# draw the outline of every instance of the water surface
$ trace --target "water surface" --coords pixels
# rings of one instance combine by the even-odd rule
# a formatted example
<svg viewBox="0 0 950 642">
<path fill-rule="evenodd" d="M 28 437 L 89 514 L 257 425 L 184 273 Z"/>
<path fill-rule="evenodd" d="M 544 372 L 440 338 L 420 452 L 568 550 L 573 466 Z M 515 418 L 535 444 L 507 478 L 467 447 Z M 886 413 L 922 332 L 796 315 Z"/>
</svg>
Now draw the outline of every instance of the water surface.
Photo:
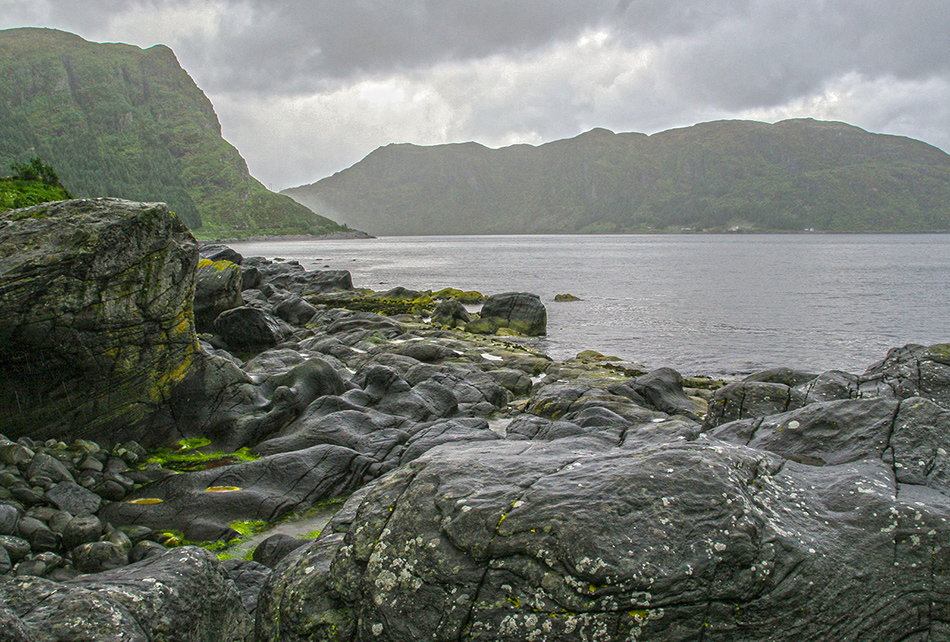
<svg viewBox="0 0 950 642">
<path fill-rule="evenodd" d="M 539 293 L 549 312 L 548 336 L 534 344 L 558 360 L 588 348 L 655 367 L 670 366 L 686 374 L 743 374 L 779 365 L 819 371 L 835 368 L 860 373 L 890 348 L 912 342 L 926 344 L 950 342 L 950 235 L 571 235 L 412 237 L 325 241 L 275 241 L 231 244 L 241 254 L 298 259 L 307 268 L 349 269 L 355 285 L 382 291 L 398 285 L 414 289 L 438 289 L 448 286 L 491 294 L 512 291 Z M 581 297 L 581 302 L 558 303 L 552 300 L 560 292 Z"/>
</svg>

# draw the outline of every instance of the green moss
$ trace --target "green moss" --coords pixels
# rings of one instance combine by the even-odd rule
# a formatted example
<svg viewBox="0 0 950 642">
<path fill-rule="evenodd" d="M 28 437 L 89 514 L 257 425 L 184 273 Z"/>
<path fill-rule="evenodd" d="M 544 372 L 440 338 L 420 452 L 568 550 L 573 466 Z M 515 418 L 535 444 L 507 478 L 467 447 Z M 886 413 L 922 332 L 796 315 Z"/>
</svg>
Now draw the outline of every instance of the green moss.
<svg viewBox="0 0 950 642">
<path fill-rule="evenodd" d="M 244 538 L 249 538 L 267 530 L 271 526 L 268 522 L 261 520 L 247 520 L 243 521 L 238 521 L 234 522 L 229 525 L 232 529 L 239 533 Z"/>
<path fill-rule="evenodd" d="M 202 438 L 180 440 L 173 448 L 160 449 L 152 452 L 145 463 L 156 463 L 167 469 L 183 472 L 188 472 L 237 463 L 254 461 L 260 459 L 246 447 L 233 452 L 206 452 L 199 450 L 211 444 L 210 440 Z"/>
</svg>

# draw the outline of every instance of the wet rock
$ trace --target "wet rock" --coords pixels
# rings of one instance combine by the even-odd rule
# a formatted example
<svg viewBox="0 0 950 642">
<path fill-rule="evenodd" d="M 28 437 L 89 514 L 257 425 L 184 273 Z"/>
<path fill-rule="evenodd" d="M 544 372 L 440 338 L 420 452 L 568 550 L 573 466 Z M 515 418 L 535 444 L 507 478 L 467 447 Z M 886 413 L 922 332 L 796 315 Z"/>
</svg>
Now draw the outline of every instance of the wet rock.
<svg viewBox="0 0 950 642">
<path fill-rule="evenodd" d="M 19 519 L 19 512 L 14 506 L 7 504 L 0 504 L 0 535 L 12 535 L 16 533 Z"/>
<path fill-rule="evenodd" d="M 72 550 L 72 558 L 74 567 L 82 573 L 97 573 L 119 568 L 129 564 L 128 551 L 120 545 L 107 541 L 96 541 L 80 545 Z"/>
<path fill-rule="evenodd" d="M 246 611 L 252 617 L 256 615 L 259 594 L 271 572 L 270 568 L 255 561 L 237 560 L 225 560 L 222 565 L 229 577 L 234 583 L 241 596 Z"/>
<path fill-rule="evenodd" d="M 104 528 L 102 522 L 94 515 L 76 516 L 67 524 L 62 533 L 64 550 L 70 551 L 82 544 L 90 543 L 99 540 L 103 533 Z"/>
<path fill-rule="evenodd" d="M 463 304 L 456 299 L 447 299 L 439 302 L 432 314 L 431 323 L 442 326 L 453 328 L 461 328 L 471 321 L 471 316 Z"/>
<path fill-rule="evenodd" d="M 287 334 L 287 329 L 276 319 L 268 313 L 259 309 L 245 306 L 241 306 L 222 313 L 214 320 L 214 329 L 228 345 L 237 348 L 254 348 L 258 349 L 275 346 L 282 341 Z"/>
<path fill-rule="evenodd" d="M 168 549 L 163 545 L 153 541 L 147 540 L 142 540 L 133 545 L 129 553 L 129 562 L 133 563 L 163 555 Z"/>
<path fill-rule="evenodd" d="M 201 257 L 213 262 L 218 261 L 227 261 L 237 265 L 243 264 L 243 256 L 235 250 L 225 245 L 217 244 L 200 245 L 199 252 Z"/>
<path fill-rule="evenodd" d="M 31 550 L 30 543 L 25 539 L 18 537 L 5 535 L 0 537 L 0 544 L 6 551 L 9 555 L 10 559 L 15 563 L 27 556 Z"/>
<path fill-rule="evenodd" d="M 482 307 L 480 314 L 480 318 L 465 325 L 466 331 L 481 334 L 494 334 L 506 329 L 512 333 L 527 336 L 542 336 L 546 334 L 546 310 L 537 295 L 526 293 L 506 293 L 488 297 Z"/>
<path fill-rule="evenodd" d="M 759 640 L 766 621 L 771 640 L 834 639 L 844 631 L 853 638 L 897 641 L 922 628 L 918 613 L 948 612 L 950 601 L 942 587 L 931 583 L 933 569 L 950 565 L 946 555 L 933 556 L 934 545 L 949 534 L 950 501 L 930 487 L 895 483 L 892 466 L 876 457 L 827 466 L 798 463 L 762 451 L 709 438 L 649 444 L 630 440 L 622 448 L 596 447 L 584 437 L 546 442 L 495 442 L 478 445 L 442 445 L 378 481 L 346 511 L 355 515 L 351 523 L 333 522 L 313 545 L 296 555 L 272 575 L 261 596 L 258 619 L 259 640 L 293 639 L 333 628 L 342 639 L 527 639 L 536 634 L 542 639 L 644 639 L 668 641 L 710 637 L 734 640 Z M 807 636 L 800 629 L 802 611 L 809 613 Z"/>
<path fill-rule="evenodd" d="M 780 413 L 800 407 L 805 404 L 805 395 L 797 390 L 781 383 L 775 383 L 751 381 L 744 381 L 729 384 L 715 391 L 709 401 L 707 413 L 704 422 L 705 426 L 709 428 L 735 420 Z"/>
<path fill-rule="evenodd" d="M 214 322 L 218 315 L 226 311 L 243 305 L 242 290 L 242 273 L 239 265 L 227 260 L 210 260 L 202 257 L 197 266 L 195 292 L 193 304 L 196 328 L 197 332 L 210 332 L 214 330 Z"/>
<path fill-rule="evenodd" d="M 183 642 L 233 642 L 247 639 L 251 632 L 251 622 L 235 587 L 216 558 L 205 550 L 192 547 L 182 547 L 155 558 L 133 565 L 60 583 L 31 577 L 0 580 L 0 600 L 6 604 L 7 612 L 18 619 L 30 634 L 46 641 L 50 631 L 56 631 L 57 640 L 152 640 L 165 639 Z"/>
<path fill-rule="evenodd" d="M 67 481 L 58 484 L 46 493 L 46 499 L 62 510 L 69 512 L 74 516 L 90 515 L 96 512 L 101 504 L 101 497 L 76 483 Z"/>
<path fill-rule="evenodd" d="M 76 482 L 69 470 L 63 463 L 52 457 L 44 452 L 39 452 L 35 454 L 30 463 L 25 474 L 26 479 L 32 482 L 39 478 L 44 478 L 51 481 L 60 482 L 64 481 L 71 482 Z"/>
<path fill-rule="evenodd" d="M 253 555 L 253 560 L 258 563 L 271 569 L 275 568 L 286 556 L 301 547 L 312 543 L 312 540 L 304 539 L 297 539 L 285 534 L 277 534 L 269 537 L 260 543 L 255 549 Z"/>
<path fill-rule="evenodd" d="M 229 525 L 236 521 L 274 521 L 292 511 L 308 508 L 318 501 L 342 495 L 354 489 L 363 478 L 358 452 L 337 446 L 320 445 L 303 450 L 273 455 L 256 460 L 212 469 L 171 476 L 133 493 L 128 501 L 109 504 L 100 510 L 99 517 L 115 525 L 137 524 L 156 529 L 180 530 L 189 541 L 229 540 L 239 536 Z M 137 499 L 147 499 L 149 503 L 129 503 Z"/>
<path fill-rule="evenodd" d="M 291 325 L 302 326 L 306 324 L 317 312 L 316 308 L 299 296 L 293 295 L 278 304 L 274 309 L 274 313 L 279 317 Z"/>
<path fill-rule="evenodd" d="M 135 203 L 113 199 L 82 199 L 42 205 L 0 214 L 0 360 L 5 365 L 0 372 L 0 413 L 6 434 L 13 439 L 26 434 L 41 439 L 55 438 L 69 441 L 79 436 L 114 442 L 135 434 L 156 410 L 156 399 L 165 399 L 190 370 L 197 351 L 191 319 L 191 298 L 198 255 L 194 238 L 177 217 L 170 215 L 164 205 Z"/>
</svg>

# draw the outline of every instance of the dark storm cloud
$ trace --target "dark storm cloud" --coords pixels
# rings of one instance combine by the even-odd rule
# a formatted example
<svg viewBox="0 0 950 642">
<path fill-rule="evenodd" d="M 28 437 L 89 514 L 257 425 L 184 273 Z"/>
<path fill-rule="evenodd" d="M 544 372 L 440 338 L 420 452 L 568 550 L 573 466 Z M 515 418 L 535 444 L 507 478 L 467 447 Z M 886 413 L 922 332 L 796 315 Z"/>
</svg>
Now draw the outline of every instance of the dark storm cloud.
<svg viewBox="0 0 950 642">
<path fill-rule="evenodd" d="M 216 106 L 226 135 L 243 153 L 256 176 L 278 187 L 312 181 L 355 162 L 376 147 L 391 142 L 435 143 L 474 140 L 493 146 L 519 142 L 535 143 L 575 135 L 594 126 L 645 133 L 717 118 L 776 119 L 805 116 L 848 121 L 870 130 L 914 136 L 950 150 L 950 23 L 950 2 L 939 0 L 231 0 L 0 0 L 0 27 L 35 25 L 69 29 L 91 40 L 169 45 Z"/>
</svg>

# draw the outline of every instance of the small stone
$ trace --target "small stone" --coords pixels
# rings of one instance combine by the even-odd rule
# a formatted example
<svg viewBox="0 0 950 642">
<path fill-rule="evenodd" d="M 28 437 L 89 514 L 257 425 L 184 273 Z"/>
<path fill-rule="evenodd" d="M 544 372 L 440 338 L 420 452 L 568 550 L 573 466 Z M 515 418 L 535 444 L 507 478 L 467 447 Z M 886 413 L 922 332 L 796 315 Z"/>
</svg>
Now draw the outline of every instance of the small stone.
<svg viewBox="0 0 950 642">
<path fill-rule="evenodd" d="M 59 508 L 68 512 L 75 516 L 92 514 L 99 510 L 102 501 L 100 496 L 78 484 L 74 482 L 61 482 L 47 492 L 46 498 Z"/>
<path fill-rule="evenodd" d="M 150 528 L 140 525 L 122 525 L 117 528 L 126 534 L 133 545 L 137 544 L 144 540 L 150 540 L 154 538 L 155 532 Z"/>
<path fill-rule="evenodd" d="M 27 515 L 20 519 L 18 525 L 18 534 L 25 539 L 29 540 L 36 531 L 43 529 L 49 530 L 46 523 L 34 516 Z"/>
<path fill-rule="evenodd" d="M 26 478 L 29 480 L 39 477 L 47 478 L 53 481 L 75 481 L 72 475 L 63 463 L 47 454 L 41 452 L 34 455 L 26 472 Z"/>
<path fill-rule="evenodd" d="M 100 519 L 93 515 L 75 516 L 63 530 L 63 545 L 65 550 L 72 550 L 78 546 L 99 540 L 103 532 L 103 525 Z"/>
<path fill-rule="evenodd" d="M 103 537 L 103 541 L 108 541 L 113 543 L 120 547 L 126 552 L 130 551 L 133 545 L 128 535 L 119 529 L 115 529 Z"/>
<path fill-rule="evenodd" d="M 29 448 L 19 444 L 8 444 L 0 445 L 0 462 L 19 466 L 28 464 L 34 456 L 34 451 Z"/>
<path fill-rule="evenodd" d="M 13 567 L 13 563 L 6 549 L 0 546 L 0 574 L 6 575 L 12 571 Z"/>
<path fill-rule="evenodd" d="M 59 552 L 63 550 L 63 538 L 61 534 L 48 529 L 39 529 L 33 533 L 29 539 L 32 549 L 37 552 Z"/>
<path fill-rule="evenodd" d="M 49 527 L 53 532 L 62 533 L 65 527 L 75 516 L 66 510 L 58 510 L 46 521 Z"/>
<path fill-rule="evenodd" d="M 19 511 L 11 505 L 7 504 L 0 504 L 0 534 L 5 535 L 14 535 L 17 531 L 17 524 L 19 520 Z"/>
<path fill-rule="evenodd" d="M 120 501 L 126 496 L 127 492 L 122 485 L 112 480 L 105 480 L 92 489 L 94 493 L 95 493 L 104 499 L 111 501 Z"/>
<path fill-rule="evenodd" d="M 82 456 L 78 465 L 79 471 L 87 471 L 102 472 L 104 467 L 103 463 L 98 459 L 91 455 L 87 454 Z"/>
<path fill-rule="evenodd" d="M 30 543 L 26 540 L 22 538 L 13 536 L 5 536 L 0 536 L 0 544 L 7 552 L 14 563 L 18 562 L 29 554 L 31 550 Z"/>
<path fill-rule="evenodd" d="M 15 576 L 30 576 L 45 577 L 55 570 L 63 565 L 63 558 L 51 552 L 44 552 L 37 555 L 31 556 L 18 563 L 14 570 Z"/>
<path fill-rule="evenodd" d="M 121 547 L 111 542 L 99 541 L 81 545 L 72 550 L 73 562 L 76 569 L 84 573 L 96 573 L 121 567 L 127 565 L 129 560 L 125 550 Z"/>
<path fill-rule="evenodd" d="M 129 559 L 132 564 L 142 560 L 160 556 L 169 550 L 164 546 L 156 542 L 148 540 L 142 540 L 134 545 L 129 553 Z"/>
</svg>

